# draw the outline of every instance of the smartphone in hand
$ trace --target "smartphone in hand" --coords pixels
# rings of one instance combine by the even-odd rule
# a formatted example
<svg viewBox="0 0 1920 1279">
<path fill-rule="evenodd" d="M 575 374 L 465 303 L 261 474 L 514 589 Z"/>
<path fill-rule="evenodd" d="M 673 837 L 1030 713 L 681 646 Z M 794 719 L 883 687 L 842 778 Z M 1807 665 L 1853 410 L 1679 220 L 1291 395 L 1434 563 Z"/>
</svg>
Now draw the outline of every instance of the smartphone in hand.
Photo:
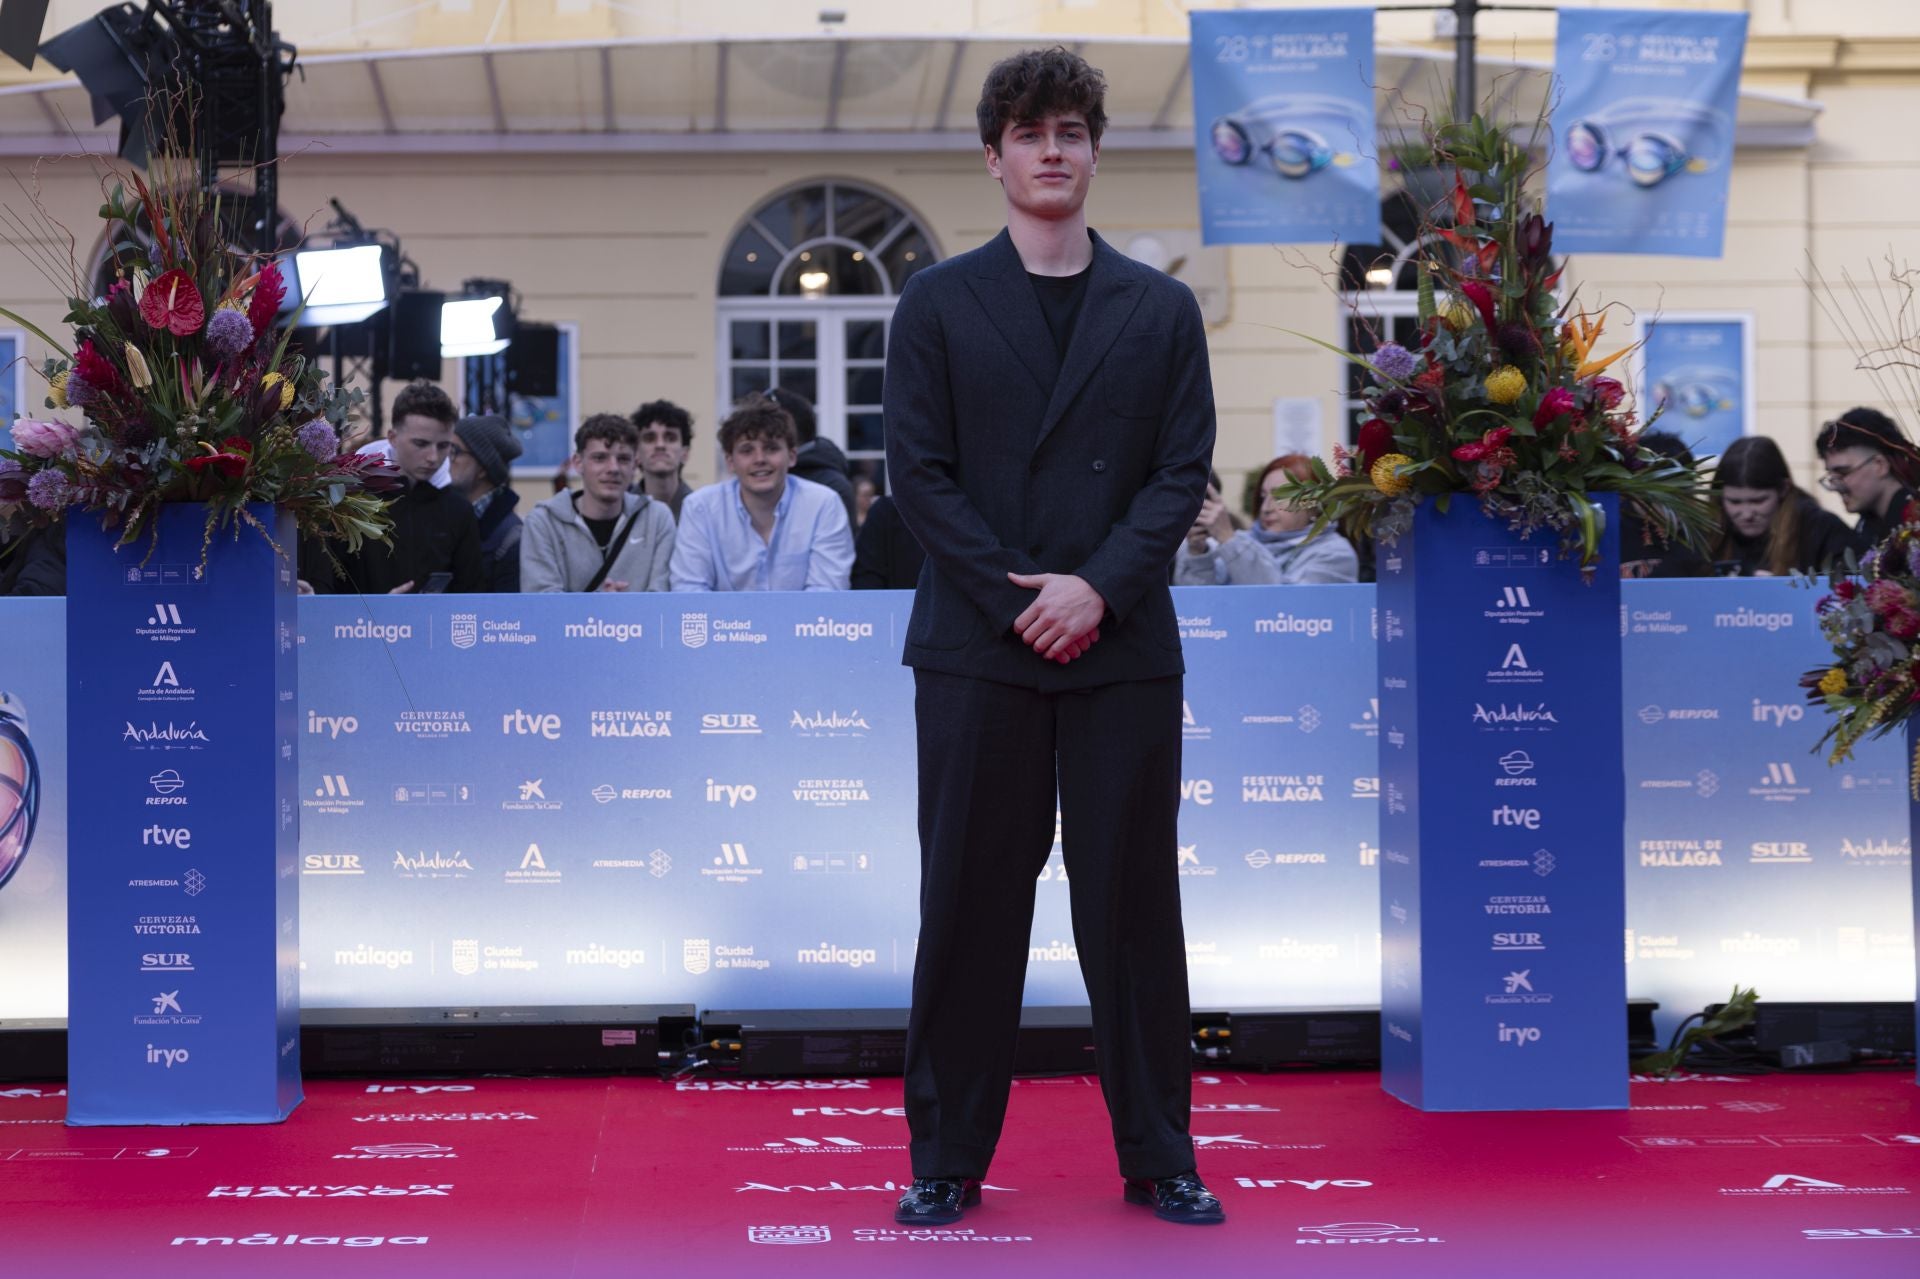
<svg viewBox="0 0 1920 1279">
<path fill-rule="evenodd" d="M 429 575 L 419 589 L 421 593 L 444 593 L 452 581 L 452 574 L 448 571 L 438 571 Z"/>
</svg>

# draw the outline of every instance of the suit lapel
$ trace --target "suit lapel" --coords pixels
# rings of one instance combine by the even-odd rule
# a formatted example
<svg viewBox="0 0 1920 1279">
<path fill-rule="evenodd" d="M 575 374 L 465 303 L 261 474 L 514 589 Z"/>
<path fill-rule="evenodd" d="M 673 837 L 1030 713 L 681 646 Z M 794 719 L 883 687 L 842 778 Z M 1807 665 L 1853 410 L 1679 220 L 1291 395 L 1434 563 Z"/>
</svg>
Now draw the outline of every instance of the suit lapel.
<svg viewBox="0 0 1920 1279">
<path fill-rule="evenodd" d="M 1057 425 L 1124 328 L 1145 292 L 1134 273 L 1137 268 L 1094 234 L 1094 257 L 1083 304 L 1035 442 L 1036 450 Z M 1038 301 L 1031 302 L 1044 334 L 1044 317 L 1038 317 Z"/>
<path fill-rule="evenodd" d="M 966 281 L 988 319 L 1035 380 L 1042 395 L 1049 393 L 1059 381 L 1059 362 L 1051 332 L 1008 232 L 1004 230 L 985 246 L 979 268 Z"/>
</svg>

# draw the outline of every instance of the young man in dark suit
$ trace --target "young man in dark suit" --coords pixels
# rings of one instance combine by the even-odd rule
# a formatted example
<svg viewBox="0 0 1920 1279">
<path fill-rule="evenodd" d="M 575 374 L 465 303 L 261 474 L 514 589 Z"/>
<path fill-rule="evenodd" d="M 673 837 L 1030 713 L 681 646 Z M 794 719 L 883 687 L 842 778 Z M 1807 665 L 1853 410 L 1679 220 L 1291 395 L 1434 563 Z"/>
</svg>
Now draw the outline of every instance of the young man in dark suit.
<svg viewBox="0 0 1920 1279">
<path fill-rule="evenodd" d="M 1190 1134 L 1190 1024 L 1176 851 L 1183 665 L 1167 567 L 1201 505 L 1216 428 L 1205 337 L 1198 307 L 1186 286 L 1120 255 L 1086 227 L 1084 205 L 1105 121 L 1103 76 L 1077 56 L 1059 48 L 1016 55 L 991 70 L 977 108 L 988 173 L 1003 185 L 1008 228 L 987 245 L 916 273 L 901 296 L 891 328 L 885 390 L 888 473 L 902 517 L 927 554 L 906 639 L 905 662 L 915 669 L 923 885 L 905 1080 L 914 1181 L 895 1211 L 901 1223 L 949 1224 L 975 1203 L 1004 1122 L 1038 875 L 1051 848 L 1058 801 L 1079 959 L 1091 999 L 1097 1057 L 1126 1197 L 1175 1222 L 1214 1223 L 1224 1215 L 1197 1175 Z"/>
</svg>

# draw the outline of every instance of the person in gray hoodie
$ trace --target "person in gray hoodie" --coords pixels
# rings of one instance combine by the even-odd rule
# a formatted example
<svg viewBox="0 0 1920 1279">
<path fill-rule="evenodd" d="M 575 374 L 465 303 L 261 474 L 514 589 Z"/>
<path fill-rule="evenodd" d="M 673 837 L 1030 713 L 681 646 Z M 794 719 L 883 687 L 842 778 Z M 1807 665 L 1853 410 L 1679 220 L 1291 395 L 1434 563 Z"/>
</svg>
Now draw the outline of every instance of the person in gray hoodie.
<svg viewBox="0 0 1920 1279">
<path fill-rule="evenodd" d="M 668 591 L 668 570 L 675 544 L 675 522 L 667 505 L 628 490 L 634 478 L 640 433 L 626 416 L 603 413 L 590 416 L 577 431 L 572 465 L 582 475 L 582 489 L 560 493 L 535 507 L 526 517 L 520 545 L 522 592 Z"/>
<path fill-rule="evenodd" d="M 1273 459 L 1262 472 L 1257 488 L 1256 523 L 1250 528 L 1236 531 L 1218 490 L 1211 487 L 1188 537 L 1176 552 L 1172 580 L 1175 585 L 1217 585 L 1351 583 L 1358 579 L 1358 556 L 1352 544 L 1332 527 L 1309 539 L 1315 512 L 1292 509 L 1273 496 L 1273 489 L 1290 479 L 1311 479 L 1311 460 L 1296 453 Z"/>
</svg>

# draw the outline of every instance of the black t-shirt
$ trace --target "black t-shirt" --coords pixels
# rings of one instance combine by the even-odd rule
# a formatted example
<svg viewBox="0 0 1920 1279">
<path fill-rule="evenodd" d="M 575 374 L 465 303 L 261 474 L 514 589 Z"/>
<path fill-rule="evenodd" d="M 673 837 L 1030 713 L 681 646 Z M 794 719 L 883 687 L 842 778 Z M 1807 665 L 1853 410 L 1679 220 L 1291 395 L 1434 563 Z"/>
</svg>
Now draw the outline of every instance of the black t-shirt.
<svg viewBox="0 0 1920 1279">
<path fill-rule="evenodd" d="M 1090 262 L 1088 267 L 1075 275 L 1063 277 L 1037 275 L 1028 273 L 1060 358 L 1064 360 L 1083 303 L 1091 267 Z"/>
<path fill-rule="evenodd" d="M 607 547 L 616 530 L 618 518 L 596 519 L 582 515 L 582 519 L 597 545 L 603 549 Z"/>
</svg>

